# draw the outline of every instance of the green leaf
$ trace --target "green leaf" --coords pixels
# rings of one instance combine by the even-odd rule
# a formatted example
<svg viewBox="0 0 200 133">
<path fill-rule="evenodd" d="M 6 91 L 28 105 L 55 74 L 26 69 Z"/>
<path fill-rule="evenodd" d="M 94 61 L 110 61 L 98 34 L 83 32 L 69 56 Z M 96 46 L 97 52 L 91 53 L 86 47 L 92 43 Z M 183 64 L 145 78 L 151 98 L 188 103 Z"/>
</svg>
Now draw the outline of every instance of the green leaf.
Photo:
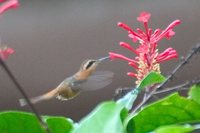
<svg viewBox="0 0 200 133">
<path fill-rule="evenodd" d="M 140 91 L 146 87 L 156 83 L 160 83 L 164 81 L 165 79 L 165 77 L 160 74 L 156 72 L 152 72 L 154 71 L 151 72 L 142 80 L 140 84 L 137 88 L 133 88 L 133 90 L 128 93 L 124 96 L 118 100 L 117 101 L 118 104 L 122 104 L 127 110 L 129 110 L 133 107 L 132 106 L 136 99 Z"/>
<path fill-rule="evenodd" d="M 144 88 L 153 84 L 160 83 L 164 81 L 165 81 L 166 78 L 160 74 L 156 72 L 153 71 L 149 73 L 141 82 L 138 87 L 140 89 L 144 89 Z"/>
<path fill-rule="evenodd" d="M 194 127 L 190 125 L 169 125 L 167 126 L 162 126 L 155 130 L 156 131 L 152 133 L 188 133 L 195 130 L 195 127 Z"/>
<path fill-rule="evenodd" d="M 195 101 L 200 104 L 200 85 L 193 85 L 190 90 L 189 93 L 190 98 L 191 98 Z"/>
<path fill-rule="evenodd" d="M 73 124 L 72 120 L 68 119 L 67 119 L 64 117 L 47 116 L 46 116 L 44 118 L 45 122 L 49 125 L 48 126 L 53 133 L 69 133 L 73 128 Z"/>
<path fill-rule="evenodd" d="M 106 102 L 102 103 L 98 106 L 87 116 L 82 120 L 80 122 L 73 132 L 74 133 L 113 133 L 124 133 L 125 131 L 122 123 L 124 118 L 127 116 L 127 112 L 122 105 L 118 104 L 115 103 L 115 102 L 109 101 L 111 102 Z"/>
<path fill-rule="evenodd" d="M 177 92 L 159 101 L 149 105 L 145 107 L 140 111 L 138 113 L 131 116 L 126 119 L 130 120 L 128 122 L 127 131 L 131 133 L 133 132 L 136 133 L 144 133 L 152 131 L 161 126 L 175 124 L 179 123 L 183 123 L 200 122 L 200 105 L 194 101 L 190 99 L 188 99 L 184 97 L 179 96 Z"/>
<path fill-rule="evenodd" d="M 6 112 L 1 112 L 0 115 L 0 133 L 45 133 L 44 129 L 42 128 L 41 127 L 38 121 L 34 115 L 30 113 L 19 112 L 15 111 L 8 111 Z"/>
<path fill-rule="evenodd" d="M 15 111 L 8 111 L 4 112 L 0 112 L 0 133 L 46 133 L 44 129 L 45 128 L 42 128 L 38 120 L 35 116 L 34 114 L 30 113 Z M 50 130 L 54 133 L 64 133 L 62 132 L 69 133 L 73 128 L 72 123 L 70 120 L 63 117 L 55 117 L 45 116 L 44 118 Z"/>
</svg>

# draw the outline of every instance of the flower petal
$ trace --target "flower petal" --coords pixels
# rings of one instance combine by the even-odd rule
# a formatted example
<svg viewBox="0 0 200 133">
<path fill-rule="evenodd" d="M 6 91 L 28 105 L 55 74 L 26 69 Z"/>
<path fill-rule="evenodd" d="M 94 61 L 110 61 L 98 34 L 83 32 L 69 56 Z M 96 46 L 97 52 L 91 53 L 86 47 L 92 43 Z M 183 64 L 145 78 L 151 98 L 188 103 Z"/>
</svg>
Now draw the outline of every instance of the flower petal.
<svg viewBox="0 0 200 133">
<path fill-rule="evenodd" d="M 156 59 L 158 63 L 168 60 L 173 58 L 177 58 L 178 56 L 178 55 L 175 49 L 171 48 L 166 49 L 164 52 L 163 52 L 158 55 Z"/>
<path fill-rule="evenodd" d="M 138 55 L 138 52 L 128 44 L 124 42 L 120 42 L 120 44 L 119 45 L 131 51 L 137 55 Z"/>
<path fill-rule="evenodd" d="M 0 2 L 4 2 L 6 0 L 0 0 Z"/>
<path fill-rule="evenodd" d="M 177 25 L 181 23 L 181 21 L 180 20 L 176 20 L 174 21 L 164 30 L 162 32 L 159 36 L 157 36 L 155 40 L 157 41 L 155 42 L 157 42 L 163 38 L 165 36 Z"/>
<path fill-rule="evenodd" d="M 170 47 L 171 48 L 168 48 L 157 56 L 157 58 L 162 58 L 163 56 L 167 56 L 174 53 L 175 54 L 177 54 L 176 50 Z"/>
<path fill-rule="evenodd" d="M 117 58 L 120 59 L 128 61 L 134 63 L 136 63 L 136 61 L 127 57 L 126 57 L 123 55 L 111 52 L 109 52 L 109 55 L 112 60 Z"/>
<path fill-rule="evenodd" d="M 5 49 L 0 49 L 0 57 L 2 60 L 6 60 L 9 56 L 15 52 L 15 50 L 11 48 L 7 48 Z"/>
<path fill-rule="evenodd" d="M 138 67 L 135 63 L 129 62 L 128 64 L 136 69 L 138 69 Z"/>
<path fill-rule="evenodd" d="M 151 16 L 151 14 L 147 12 L 141 12 L 139 17 L 137 17 L 137 20 L 144 23 L 147 23 Z"/>
<path fill-rule="evenodd" d="M 2 14 L 7 10 L 11 8 L 15 8 L 19 5 L 18 0 L 10 0 L 4 3 L 0 6 L 0 14 Z"/>
<path fill-rule="evenodd" d="M 129 34 L 133 34 L 133 36 L 134 36 L 139 40 L 143 39 L 142 38 L 141 36 L 134 31 L 127 25 L 125 23 L 119 22 L 118 21 L 118 26 L 121 27 L 129 32 Z"/>
<path fill-rule="evenodd" d="M 132 72 L 128 72 L 127 75 L 133 77 L 137 78 L 137 74 L 136 74 Z"/>
</svg>

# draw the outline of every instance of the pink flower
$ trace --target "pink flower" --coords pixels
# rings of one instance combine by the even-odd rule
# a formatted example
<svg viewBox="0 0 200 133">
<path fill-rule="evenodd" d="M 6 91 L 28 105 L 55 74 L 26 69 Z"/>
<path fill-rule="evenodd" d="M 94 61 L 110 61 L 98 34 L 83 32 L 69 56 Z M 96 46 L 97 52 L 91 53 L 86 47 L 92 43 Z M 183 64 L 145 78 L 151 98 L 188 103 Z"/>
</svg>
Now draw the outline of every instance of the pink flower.
<svg viewBox="0 0 200 133">
<path fill-rule="evenodd" d="M 0 48 L 0 57 L 2 60 L 6 60 L 9 56 L 10 55 L 14 53 L 15 52 L 12 48 L 4 47 L 2 48 Z"/>
<path fill-rule="evenodd" d="M 2 14 L 7 10 L 11 8 L 15 8 L 18 7 L 19 3 L 18 4 L 18 0 L 7 0 L 5 3 L 4 1 L 6 0 L 2 0 L 0 2 L 4 2 L 4 3 L 0 6 L 0 14 Z"/>
<path fill-rule="evenodd" d="M 158 44 L 159 41 L 164 38 L 170 39 L 171 37 L 175 35 L 175 33 L 173 29 L 176 25 L 180 24 L 180 20 L 176 20 L 171 23 L 167 28 L 163 30 L 159 29 L 156 29 L 153 33 L 151 28 L 148 28 L 148 22 L 151 16 L 151 14 L 143 11 L 137 19 L 138 21 L 143 23 L 145 31 L 144 31 L 137 27 L 136 31 L 132 30 L 129 26 L 124 23 L 120 22 L 119 21 L 118 26 L 128 31 L 128 35 L 130 39 L 131 38 L 133 42 L 138 42 L 138 40 L 140 44 L 137 49 L 133 48 L 130 44 L 124 42 L 120 42 L 120 46 L 134 53 L 137 56 L 134 58 L 129 58 L 123 55 L 112 52 L 109 53 L 111 59 L 116 59 L 116 58 L 128 61 L 128 64 L 135 69 L 136 69 L 136 73 L 132 72 L 128 72 L 127 75 L 132 77 L 136 77 L 137 79 L 136 84 L 139 84 L 142 79 L 150 72 L 152 71 L 156 71 L 160 73 L 160 63 L 171 59 L 176 58 L 178 57 L 177 52 L 173 48 L 169 48 L 164 51 L 161 53 L 159 53 L 157 48 Z"/>
<path fill-rule="evenodd" d="M 12 8 L 14 8 L 18 7 L 19 3 L 18 4 L 18 0 L 0 0 L 0 2 L 4 2 L 4 3 L 0 5 L 0 14 L 2 14 L 6 11 Z M 9 56 L 10 55 L 14 53 L 15 51 L 11 48 L 9 48 L 5 46 L 4 47 L 0 47 L 0 59 L 2 60 L 6 60 Z"/>
</svg>

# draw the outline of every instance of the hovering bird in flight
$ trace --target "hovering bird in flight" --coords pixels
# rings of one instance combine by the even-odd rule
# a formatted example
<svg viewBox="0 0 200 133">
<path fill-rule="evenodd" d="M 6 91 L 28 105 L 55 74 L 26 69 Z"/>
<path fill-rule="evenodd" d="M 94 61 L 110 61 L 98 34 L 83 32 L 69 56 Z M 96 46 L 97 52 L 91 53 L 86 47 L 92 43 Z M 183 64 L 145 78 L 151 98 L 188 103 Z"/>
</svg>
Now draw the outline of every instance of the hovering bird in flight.
<svg viewBox="0 0 200 133">
<path fill-rule="evenodd" d="M 67 78 L 63 81 L 54 89 L 40 96 L 34 97 L 30 99 L 30 102 L 33 104 L 37 103 L 41 101 L 48 100 L 56 97 L 57 98 L 61 100 L 68 100 L 73 98 L 78 95 L 81 91 L 91 90 L 95 90 L 103 88 L 108 85 L 112 82 L 113 74 L 114 76 L 113 72 L 107 71 L 96 71 L 97 66 L 103 61 L 109 58 L 110 57 L 104 57 L 96 60 L 94 59 L 88 59 L 83 62 L 80 67 L 79 71 L 73 75 Z M 23 106 L 27 105 L 27 101 L 24 99 L 20 99 L 19 101 L 21 106 Z"/>
</svg>

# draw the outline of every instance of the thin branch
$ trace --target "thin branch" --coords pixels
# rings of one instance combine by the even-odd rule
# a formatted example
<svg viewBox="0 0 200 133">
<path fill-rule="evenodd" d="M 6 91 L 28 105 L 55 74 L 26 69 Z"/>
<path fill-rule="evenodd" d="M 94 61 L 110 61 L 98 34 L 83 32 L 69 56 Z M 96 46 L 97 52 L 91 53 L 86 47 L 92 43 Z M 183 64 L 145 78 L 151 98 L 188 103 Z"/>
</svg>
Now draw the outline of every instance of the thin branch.
<svg viewBox="0 0 200 133">
<path fill-rule="evenodd" d="M 196 80 L 188 81 L 179 85 L 172 87 L 164 89 L 164 90 L 157 91 L 152 95 L 155 95 L 168 92 L 176 90 L 179 91 L 179 90 L 183 90 L 187 89 L 191 86 L 195 84 L 199 84 L 200 83 L 200 79 Z"/>
<path fill-rule="evenodd" d="M 175 68 L 170 75 L 169 74 L 165 81 L 156 87 L 151 89 L 153 90 L 147 95 L 145 100 L 144 100 L 135 107 L 135 109 L 130 113 L 132 114 L 134 113 L 144 105 L 153 95 L 156 91 L 162 89 L 165 84 L 170 80 L 171 80 L 178 70 L 184 66 L 184 65 L 188 63 L 188 62 L 193 56 L 194 55 L 198 52 L 200 51 L 200 43 L 198 43 L 189 53 L 184 60 L 183 58 L 182 60 Z"/>
<path fill-rule="evenodd" d="M 15 85 L 16 87 L 22 95 L 26 100 L 31 109 L 39 121 L 40 123 L 45 129 L 47 133 L 51 133 L 47 125 L 42 119 L 38 112 L 30 101 L 27 95 L 22 87 L 12 73 L 4 61 L 0 58 L 0 63 L 1 65 L 4 69 L 12 81 Z"/>
</svg>

